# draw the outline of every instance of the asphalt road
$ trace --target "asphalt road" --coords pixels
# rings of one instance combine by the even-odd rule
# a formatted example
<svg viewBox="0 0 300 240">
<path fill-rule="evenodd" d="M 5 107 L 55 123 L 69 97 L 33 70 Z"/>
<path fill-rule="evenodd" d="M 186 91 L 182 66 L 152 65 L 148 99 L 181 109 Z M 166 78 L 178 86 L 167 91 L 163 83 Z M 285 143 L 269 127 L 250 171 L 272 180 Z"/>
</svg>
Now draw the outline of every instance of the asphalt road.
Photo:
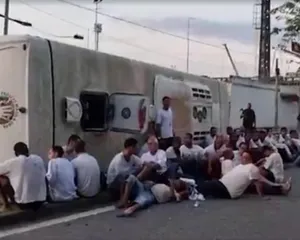
<svg viewBox="0 0 300 240">
<path fill-rule="evenodd" d="M 293 176 L 293 188 L 291 193 L 288 197 L 280 196 L 274 196 L 269 200 L 262 200 L 255 196 L 250 196 L 237 200 L 206 200 L 197 208 L 193 207 L 193 202 L 188 201 L 180 203 L 172 203 L 154 206 L 139 213 L 136 217 L 124 219 L 116 218 L 117 211 L 111 211 L 68 222 L 28 231 L 24 233 L 12 235 L 2 238 L 4 240 L 30 240 L 34 239 L 51 240 L 80 240 L 84 239 L 93 240 L 161 240 L 203 239 L 234 240 L 249 240 L 300 239 L 300 169 L 289 169 L 286 174 Z"/>
</svg>

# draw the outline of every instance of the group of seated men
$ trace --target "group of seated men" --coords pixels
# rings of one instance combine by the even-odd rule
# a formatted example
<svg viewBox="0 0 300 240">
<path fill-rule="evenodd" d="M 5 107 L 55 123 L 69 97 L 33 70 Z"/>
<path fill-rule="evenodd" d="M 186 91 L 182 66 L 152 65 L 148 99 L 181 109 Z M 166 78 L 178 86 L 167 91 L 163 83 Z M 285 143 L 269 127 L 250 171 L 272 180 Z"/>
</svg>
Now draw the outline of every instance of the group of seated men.
<svg viewBox="0 0 300 240">
<path fill-rule="evenodd" d="M 13 207 L 18 207 L 25 210 L 27 209 L 36 211 L 42 206 L 44 202 L 60 202 L 69 201 L 81 197 L 93 197 L 100 191 L 100 169 L 97 160 L 86 152 L 85 147 L 85 142 L 76 135 L 72 135 L 69 139 L 67 144 L 64 149 L 60 146 L 54 146 L 50 148 L 48 155 L 49 158 L 48 167 L 45 163 L 42 158 L 37 155 L 31 154 L 26 144 L 22 142 L 15 143 L 14 149 L 15 157 L 0 163 L 0 191 L 3 203 L 2 210 L 7 210 Z"/>
<path fill-rule="evenodd" d="M 207 138 L 207 146 L 203 147 L 193 144 L 193 134 L 187 133 L 182 141 L 179 137 L 173 137 L 173 145 L 164 150 L 159 148 L 159 141 L 154 135 L 148 137 L 147 144 L 142 149 L 142 153 L 137 157 L 137 142 L 134 138 L 130 138 L 125 141 L 123 150 L 114 157 L 109 166 L 107 174 L 107 180 L 108 188 L 113 196 L 119 200 L 117 207 L 125 209 L 117 216 L 130 216 L 139 209 L 146 207 L 156 202 L 163 203 L 172 200 L 180 201 L 188 198 L 192 191 L 190 182 L 185 179 L 192 179 L 197 183 L 196 188 L 201 200 L 209 197 L 235 199 L 241 197 L 244 193 L 256 191 L 262 198 L 266 195 L 287 195 L 291 188 L 291 178 L 286 179 L 284 175 L 284 168 L 281 150 L 286 151 L 286 147 L 290 152 L 290 146 L 284 141 L 279 142 L 271 133 L 264 130 L 251 132 L 246 134 L 239 130 L 234 131 L 229 127 L 226 134 L 217 134 L 215 128 L 211 128 L 211 134 Z M 298 141 L 297 132 L 291 131 L 289 138 L 294 142 Z M 285 138 L 284 129 L 279 137 Z M 299 150 L 293 154 L 300 153 Z"/>
<path fill-rule="evenodd" d="M 129 216 L 139 209 L 149 206 L 156 202 L 161 203 L 167 202 L 173 199 L 179 201 L 186 199 L 190 196 L 192 189 L 190 183 L 185 179 L 192 179 L 197 185 L 196 189 L 203 200 L 207 197 L 227 198 L 232 199 L 241 197 L 245 193 L 255 190 L 261 197 L 265 194 L 287 194 L 291 188 L 291 179 L 286 179 L 284 173 L 283 160 L 290 162 L 300 162 L 300 142 L 297 131 L 291 131 L 287 135 L 287 129 L 283 128 L 278 136 L 264 130 L 244 133 L 240 130 L 233 131 L 229 126 L 226 134 L 217 134 L 216 128 L 212 128 L 210 134 L 202 146 L 193 144 L 193 134 L 187 133 L 184 138 L 174 137 L 172 145 L 163 150 L 159 148 L 160 144 L 155 135 L 149 136 L 146 143 L 141 152 L 137 154 L 138 141 L 132 137 L 124 141 L 124 149 L 114 157 L 109 166 L 107 173 L 107 185 L 112 196 L 118 200 L 117 207 L 124 209 L 119 216 Z M 99 192 L 101 175 L 99 165 L 95 158 L 85 151 L 85 142 L 73 134 L 64 148 L 60 146 L 52 146 L 49 151 L 49 161 L 47 167 L 41 157 L 30 153 L 26 144 L 21 142 L 16 143 L 14 147 L 15 157 L 0 163 L 0 191 L 3 202 L 3 208 L 7 209 L 14 205 L 22 209 L 39 209 L 45 201 L 54 202 L 69 201 L 81 197 L 93 197 Z"/>
</svg>

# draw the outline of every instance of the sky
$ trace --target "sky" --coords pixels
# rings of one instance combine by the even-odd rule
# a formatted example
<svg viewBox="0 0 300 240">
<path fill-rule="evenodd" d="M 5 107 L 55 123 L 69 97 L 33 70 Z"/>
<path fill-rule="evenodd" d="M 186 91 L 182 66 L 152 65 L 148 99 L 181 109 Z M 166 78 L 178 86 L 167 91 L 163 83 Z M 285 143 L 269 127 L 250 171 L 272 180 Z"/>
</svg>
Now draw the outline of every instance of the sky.
<svg viewBox="0 0 300 240">
<path fill-rule="evenodd" d="M 189 54 L 189 72 L 200 75 L 206 75 L 216 77 L 227 77 L 235 73 L 234 72 L 223 45 L 226 42 L 240 75 L 245 76 L 252 76 L 257 75 L 257 46 L 259 33 L 253 26 L 255 16 L 255 0 L 239 1 L 214 1 L 210 3 L 205 1 L 180 3 L 176 1 L 172 2 L 146 1 L 140 3 L 133 1 L 123 2 L 115 0 L 104 0 L 99 7 L 98 21 L 103 27 L 99 42 L 99 51 L 134 59 L 183 71 L 187 71 L 187 58 Z M 10 9 L 10 17 L 33 23 L 33 28 L 24 27 L 10 21 L 9 34 L 27 34 L 40 36 L 81 47 L 94 49 L 95 45 L 93 27 L 95 20 L 95 4 L 82 1 L 66 0 L 69 4 L 62 0 L 42 1 L 26 0 L 11 0 Z M 299 66 L 285 64 L 290 58 L 279 54 L 282 71 L 293 71 Z M 188 55 L 187 46 L 188 21 L 190 25 L 190 50 Z M 78 34 L 84 36 L 84 40 L 77 40 L 66 37 Z M 4 14 L 4 0 L 0 0 L 0 12 Z M 3 30 L 3 20 L 0 18 L 0 30 Z M 137 23 L 141 26 L 135 26 L 132 22 Z M 282 2 L 276 1 L 274 6 Z M 120 18 L 126 20 L 121 22 Z"/>
</svg>

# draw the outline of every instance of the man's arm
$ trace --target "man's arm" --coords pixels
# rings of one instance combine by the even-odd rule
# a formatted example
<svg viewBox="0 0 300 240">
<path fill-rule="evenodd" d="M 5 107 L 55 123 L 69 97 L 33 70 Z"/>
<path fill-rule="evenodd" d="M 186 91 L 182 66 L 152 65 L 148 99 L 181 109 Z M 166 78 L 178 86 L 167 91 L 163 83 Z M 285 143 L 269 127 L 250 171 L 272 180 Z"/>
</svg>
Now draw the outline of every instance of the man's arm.
<svg viewBox="0 0 300 240">
<path fill-rule="evenodd" d="M 0 164 L 0 175 L 6 175 L 10 172 L 11 166 L 12 163 L 14 159 L 10 159 L 8 160 L 7 160 Z"/>
<path fill-rule="evenodd" d="M 54 160 L 50 160 L 48 164 L 48 170 L 46 176 L 47 179 L 50 184 L 54 183 L 56 179 L 56 175 L 55 166 Z"/>
<path fill-rule="evenodd" d="M 257 126 L 256 125 L 256 115 L 254 110 L 252 110 L 253 114 L 253 120 L 254 126 L 253 127 Z"/>
</svg>

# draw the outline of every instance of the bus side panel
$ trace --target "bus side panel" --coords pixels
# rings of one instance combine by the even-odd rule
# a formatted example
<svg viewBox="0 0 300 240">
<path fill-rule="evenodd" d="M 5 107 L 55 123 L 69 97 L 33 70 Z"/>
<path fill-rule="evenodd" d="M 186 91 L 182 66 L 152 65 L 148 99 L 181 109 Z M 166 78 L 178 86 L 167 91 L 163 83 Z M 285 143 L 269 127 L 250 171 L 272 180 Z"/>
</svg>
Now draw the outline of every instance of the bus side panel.
<svg viewBox="0 0 300 240">
<path fill-rule="evenodd" d="M 28 51 L 29 51 L 28 58 L 28 82 L 29 104 L 29 146 L 32 153 L 38 154 L 46 160 L 48 149 L 52 144 L 53 123 L 52 119 L 53 109 L 52 104 L 51 63 L 49 47 L 47 41 L 43 39 L 31 39 Z"/>
<path fill-rule="evenodd" d="M 28 115 L 20 112 L 18 108 L 22 107 L 28 110 L 28 103 L 27 99 L 28 97 L 26 76 L 26 71 L 27 63 L 26 58 L 27 54 L 23 47 L 23 43 L 13 43 L 8 41 L 0 44 L 0 143 L 1 147 L 0 158 L 0 163 L 14 156 L 13 147 L 15 143 L 20 141 L 28 143 Z"/>
</svg>

